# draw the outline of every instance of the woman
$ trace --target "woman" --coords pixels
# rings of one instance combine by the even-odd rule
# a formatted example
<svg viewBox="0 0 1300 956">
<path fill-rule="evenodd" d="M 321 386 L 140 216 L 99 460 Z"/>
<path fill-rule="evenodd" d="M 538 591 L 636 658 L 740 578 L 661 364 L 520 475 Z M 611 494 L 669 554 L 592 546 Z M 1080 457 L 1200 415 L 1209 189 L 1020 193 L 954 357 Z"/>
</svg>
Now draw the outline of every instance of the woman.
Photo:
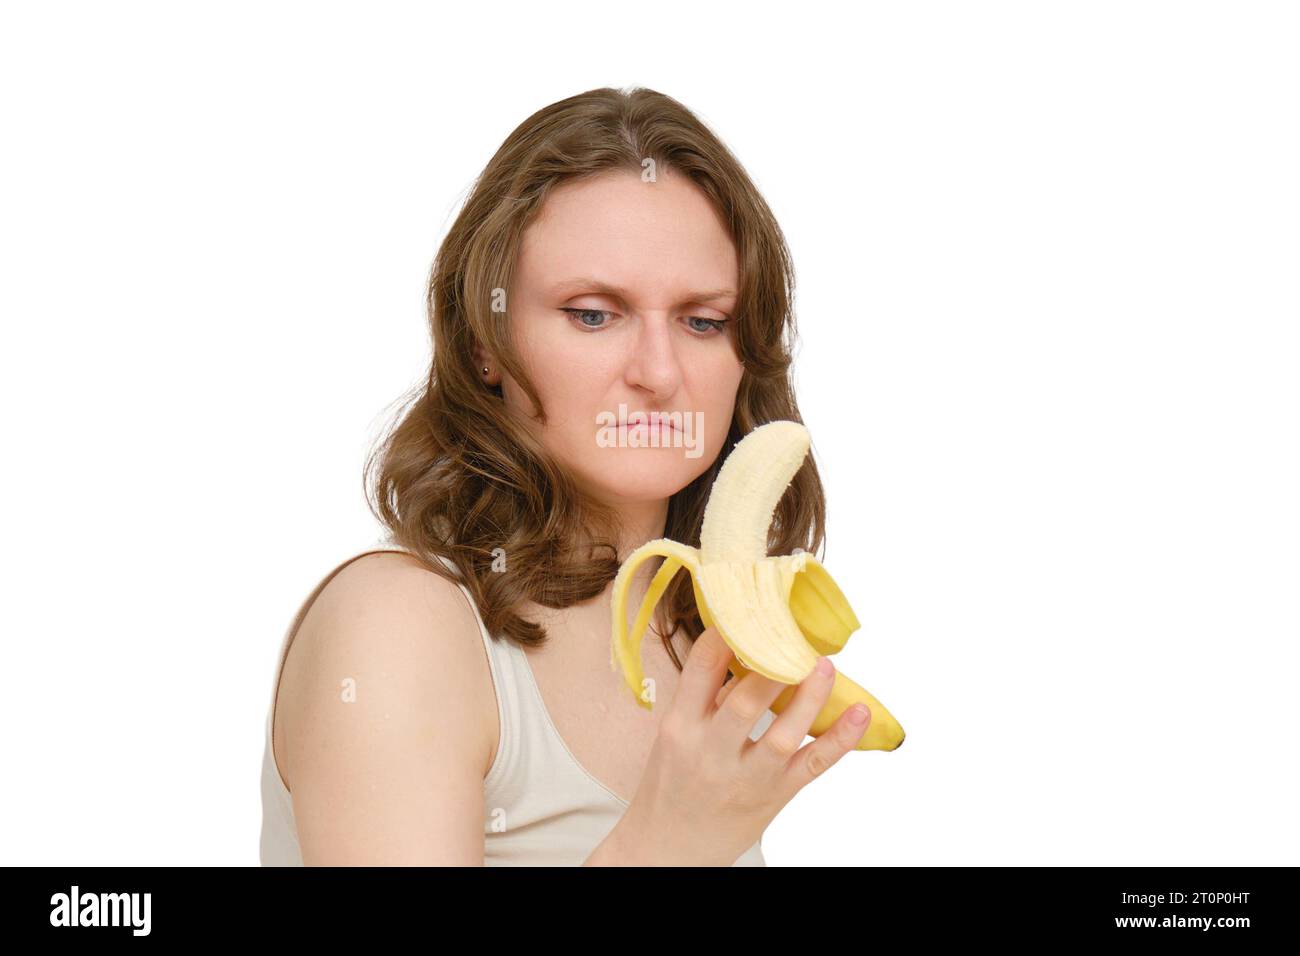
<svg viewBox="0 0 1300 956">
<path fill-rule="evenodd" d="M 658 706 L 639 708 L 610 664 L 610 592 L 620 561 L 644 541 L 663 536 L 698 545 L 704 503 L 728 450 L 749 430 L 772 419 L 800 420 L 789 379 L 793 274 L 779 226 L 740 165 L 703 124 L 675 100 L 653 91 L 598 89 L 562 100 L 532 115 L 510 135 L 488 164 L 438 252 L 427 292 L 434 355 L 426 384 L 367 466 L 372 509 L 389 533 L 385 548 L 354 556 L 335 568 L 303 605 L 287 634 L 272 695 L 264 764 L 263 864 L 599 865 L 608 864 L 762 865 L 761 832 L 800 788 L 853 747 L 867 727 L 846 713 L 829 732 L 800 748 L 834 681 L 824 657 L 779 719 L 767 708 L 786 686 L 757 675 L 725 683 L 731 654 L 714 629 L 702 629 L 687 574 L 680 574 L 660 605 L 659 646 L 648 640 L 643 656 Z M 820 547 L 825 513 L 821 483 L 809 458 L 782 499 L 773 523 L 772 554 Z M 681 428 L 627 427 L 653 412 L 681 412 Z M 634 581 L 629 607 L 636 609 L 659 563 L 651 560 Z M 612 417 L 620 441 L 603 440 Z"/>
</svg>

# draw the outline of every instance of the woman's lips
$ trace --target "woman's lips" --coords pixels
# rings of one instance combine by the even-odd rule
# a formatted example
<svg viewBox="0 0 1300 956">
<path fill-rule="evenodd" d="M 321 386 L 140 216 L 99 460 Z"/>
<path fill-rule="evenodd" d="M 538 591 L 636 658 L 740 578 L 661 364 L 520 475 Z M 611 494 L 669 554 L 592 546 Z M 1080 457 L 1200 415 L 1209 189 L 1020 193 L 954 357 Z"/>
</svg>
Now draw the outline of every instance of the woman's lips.
<svg viewBox="0 0 1300 956">
<path fill-rule="evenodd" d="M 643 415 L 635 416 L 629 416 L 628 423 L 628 427 L 634 427 L 642 425 L 649 427 L 650 421 L 648 416 Z M 658 426 L 669 428 L 675 431 L 679 430 L 668 416 L 660 416 L 658 419 Z"/>
</svg>

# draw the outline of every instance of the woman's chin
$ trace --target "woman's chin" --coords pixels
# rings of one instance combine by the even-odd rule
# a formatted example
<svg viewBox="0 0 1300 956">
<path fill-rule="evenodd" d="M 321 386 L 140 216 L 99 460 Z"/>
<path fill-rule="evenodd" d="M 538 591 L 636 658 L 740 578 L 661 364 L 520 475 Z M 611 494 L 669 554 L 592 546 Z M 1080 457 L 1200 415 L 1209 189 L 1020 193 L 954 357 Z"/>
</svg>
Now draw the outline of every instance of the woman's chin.
<svg viewBox="0 0 1300 956">
<path fill-rule="evenodd" d="M 615 503 L 661 501 L 677 493 L 694 479 L 700 471 L 687 459 L 678 457 L 675 463 L 668 457 L 674 449 L 620 449 L 618 461 L 612 460 L 596 474 L 589 474 L 585 483 L 603 500 Z"/>
</svg>

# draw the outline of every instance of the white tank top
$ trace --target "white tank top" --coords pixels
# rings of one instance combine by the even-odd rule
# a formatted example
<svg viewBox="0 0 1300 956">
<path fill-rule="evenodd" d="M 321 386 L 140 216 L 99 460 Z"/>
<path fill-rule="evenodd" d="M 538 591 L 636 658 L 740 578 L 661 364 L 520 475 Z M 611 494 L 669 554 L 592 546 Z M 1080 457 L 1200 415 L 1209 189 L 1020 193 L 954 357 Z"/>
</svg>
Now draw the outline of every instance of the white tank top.
<svg viewBox="0 0 1300 956">
<path fill-rule="evenodd" d="M 484 779 L 484 861 L 486 866 L 575 866 L 581 864 L 612 829 L 629 805 L 590 774 L 574 757 L 550 718 L 525 652 L 510 640 L 489 635 L 467 587 L 458 584 L 473 610 L 488 657 L 498 712 L 500 736 L 495 759 Z M 282 641 L 267 716 L 261 786 L 263 816 L 260 841 L 260 859 L 262 866 L 303 866 L 290 794 L 275 762 L 272 738 L 275 699 L 281 670 L 291 641 L 313 601 L 330 579 L 352 560 L 376 551 L 408 551 L 389 539 L 342 562 L 321 581 L 300 608 Z M 733 866 L 766 866 L 759 840 L 739 857 Z M 749 737 L 756 741 L 776 716 L 769 710 L 756 724 Z M 455 574 L 454 563 L 443 561 Z"/>
</svg>

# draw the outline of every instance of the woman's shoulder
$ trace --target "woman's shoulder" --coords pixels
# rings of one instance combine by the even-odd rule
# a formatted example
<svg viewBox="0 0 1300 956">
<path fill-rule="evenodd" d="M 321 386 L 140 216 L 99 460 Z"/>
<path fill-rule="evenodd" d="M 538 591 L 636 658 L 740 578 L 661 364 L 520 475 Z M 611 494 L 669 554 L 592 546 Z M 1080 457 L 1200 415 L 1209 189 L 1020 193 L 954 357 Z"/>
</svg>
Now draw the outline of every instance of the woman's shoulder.
<svg viewBox="0 0 1300 956">
<path fill-rule="evenodd" d="M 304 738 L 341 726 L 333 717 L 339 703 L 357 704 L 384 717 L 396 734 L 407 728 L 449 727 L 465 737 L 464 745 L 486 774 L 496 747 L 496 703 L 478 618 L 461 586 L 430 569 L 418 557 L 405 551 L 375 550 L 355 555 L 336 567 L 318 587 L 301 614 L 285 658 L 277 696 L 276 724 L 283 724 L 283 769 L 291 785 L 295 762 L 322 742 Z"/>
<path fill-rule="evenodd" d="M 374 545 L 374 549 L 358 552 L 338 565 L 330 581 L 346 576 L 354 587 L 359 580 L 373 585 L 381 579 L 392 579 L 417 586 L 421 583 L 445 594 L 459 593 L 459 587 L 431 569 L 415 554 L 391 544 L 382 543 Z"/>
<path fill-rule="evenodd" d="M 462 586 L 427 566 L 424 561 L 406 550 L 388 550 L 371 550 L 358 553 L 338 564 L 318 586 L 299 622 L 301 628 L 322 629 L 322 625 L 375 623 L 423 637 L 438 637 L 453 629 L 478 634 L 478 618 Z M 432 622 L 443 626 L 430 630 Z M 347 633 L 355 633 L 355 625 Z M 454 576 L 454 566 L 448 566 Z"/>
</svg>

